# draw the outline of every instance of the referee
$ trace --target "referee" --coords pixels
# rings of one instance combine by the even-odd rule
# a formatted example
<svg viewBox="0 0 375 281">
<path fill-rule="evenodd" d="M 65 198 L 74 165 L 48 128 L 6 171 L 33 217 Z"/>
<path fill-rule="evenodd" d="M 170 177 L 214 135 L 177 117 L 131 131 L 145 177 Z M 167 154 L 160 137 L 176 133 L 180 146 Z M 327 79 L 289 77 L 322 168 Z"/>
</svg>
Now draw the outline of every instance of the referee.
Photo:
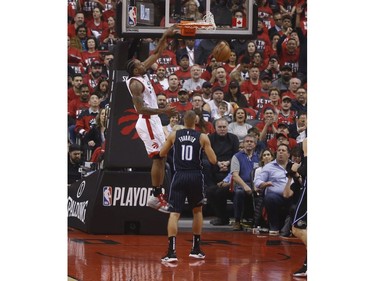
<svg viewBox="0 0 375 281">
<path fill-rule="evenodd" d="M 163 262 L 177 262 L 176 249 L 176 238 L 178 230 L 178 222 L 185 203 L 186 197 L 193 213 L 193 223 L 192 227 L 193 237 L 193 245 L 189 257 L 200 259 L 205 259 L 205 254 L 200 248 L 200 243 L 203 221 L 202 207 L 204 196 L 203 192 L 204 178 L 202 171 L 203 167 L 202 161 L 203 151 L 205 152 L 210 163 L 214 165 L 217 163 L 217 158 L 211 146 L 208 136 L 195 130 L 196 113 L 190 109 L 184 115 L 184 124 L 185 128 L 173 132 L 169 135 L 160 152 L 160 157 L 166 157 L 170 149 L 173 147 L 173 163 L 175 172 L 171 183 L 169 198 L 170 210 L 169 220 L 167 228 L 168 234 L 169 245 L 167 254 L 160 260 Z"/>
</svg>

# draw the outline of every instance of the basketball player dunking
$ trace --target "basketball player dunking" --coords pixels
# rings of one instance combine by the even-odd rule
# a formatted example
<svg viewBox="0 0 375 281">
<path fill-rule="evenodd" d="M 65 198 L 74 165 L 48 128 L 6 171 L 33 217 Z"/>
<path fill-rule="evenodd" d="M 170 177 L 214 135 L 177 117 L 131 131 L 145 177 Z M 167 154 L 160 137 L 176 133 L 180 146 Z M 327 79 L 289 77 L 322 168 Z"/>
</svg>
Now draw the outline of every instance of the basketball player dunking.
<svg viewBox="0 0 375 281">
<path fill-rule="evenodd" d="M 152 158 L 151 177 L 151 183 L 153 187 L 153 195 L 148 200 L 147 205 L 162 212 L 169 213 L 168 208 L 168 204 L 162 192 L 161 187 L 164 181 L 165 171 L 165 158 L 160 157 L 159 152 L 162 145 L 165 141 L 165 137 L 160 119 L 158 114 L 166 113 L 169 117 L 178 111 L 173 107 L 168 106 L 159 109 L 155 92 L 146 73 L 147 69 L 151 67 L 156 61 L 167 46 L 167 38 L 172 36 L 178 31 L 172 26 L 164 32 L 155 49 L 154 53 L 147 58 L 144 62 L 134 59 L 129 60 L 126 65 L 129 76 L 126 83 L 133 100 L 134 106 L 139 116 L 136 125 L 136 129 L 139 136 L 143 141 L 149 157 Z"/>
</svg>

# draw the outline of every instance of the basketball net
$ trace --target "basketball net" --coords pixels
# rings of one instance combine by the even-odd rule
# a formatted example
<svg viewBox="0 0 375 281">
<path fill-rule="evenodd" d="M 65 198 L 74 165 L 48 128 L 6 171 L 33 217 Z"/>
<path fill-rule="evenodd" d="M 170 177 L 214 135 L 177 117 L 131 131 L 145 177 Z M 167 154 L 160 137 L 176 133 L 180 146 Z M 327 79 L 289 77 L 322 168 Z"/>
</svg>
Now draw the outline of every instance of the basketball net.
<svg viewBox="0 0 375 281">
<path fill-rule="evenodd" d="M 199 29 L 212 30 L 216 30 L 216 26 L 214 18 L 214 15 L 209 11 L 203 16 L 202 20 L 198 20 L 194 22 L 192 21 L 182 21 L 178 24 L 177 25 L 181 30 L 181 35 L 184 36 L 195 36 L 196 30 Z"/>
<path fill-rule="evenodd" d="M 214 18 L 214 15 L 209 11 L 207 11 L 207 12 L 203 17 L 202 21 L 206 23 L 210 23 L 211 25 L 212 26 L 203 27 L 204 29 L 211 30 L 216 30 L 216 26 Z"/>
</svg>

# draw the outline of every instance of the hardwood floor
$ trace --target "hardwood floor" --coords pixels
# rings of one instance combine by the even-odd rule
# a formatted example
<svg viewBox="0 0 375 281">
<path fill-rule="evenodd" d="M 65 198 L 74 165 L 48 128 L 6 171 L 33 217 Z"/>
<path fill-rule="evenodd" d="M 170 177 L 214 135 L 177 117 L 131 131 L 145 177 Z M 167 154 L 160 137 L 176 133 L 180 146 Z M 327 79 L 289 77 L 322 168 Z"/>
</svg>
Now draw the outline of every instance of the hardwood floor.
<svg viewBox="0 0 375 281">
<path fill-rule="evenodd" d="M 177 252 L 178 262 L 166 264 L 162 263 L 160 259 L 166 252 L 168 244 L 167 236 L 141 235 L 91 235 L 72 228 L 68 228 L 68 272 L 69 280 L 92 281 L 146 281 L 150 280 L 160 281 L 223 280 L 227 281 L 248 280 L 261 280 L 272 281 L 293 280 L 292 273 L 301 267 L 306 253 L 303 243 L 296 238 L 281 238 L 277 236 L 258 235 L 243 231 L 233 232 L 230 226 L 211 226 L 206 218 L 204 222 L 201 246 L 206 255 L 204 261 L 188 257 L 191 247 L 192 235 L 190 231 L 191 219 L 181 219 L 179 232 L 177 238 Z"/>
</svg>

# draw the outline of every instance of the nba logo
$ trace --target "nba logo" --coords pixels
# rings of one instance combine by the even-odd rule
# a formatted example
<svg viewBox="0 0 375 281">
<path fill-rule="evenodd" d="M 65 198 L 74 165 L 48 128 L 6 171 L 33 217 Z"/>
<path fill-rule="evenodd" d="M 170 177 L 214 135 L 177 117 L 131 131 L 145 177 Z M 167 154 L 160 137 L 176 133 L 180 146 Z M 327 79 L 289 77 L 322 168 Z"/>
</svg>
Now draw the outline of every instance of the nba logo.
<svg viewBox="0 0 375 281">
<path fill-rule="evenodd" d="M 129 6 L 128 17 L 128 25 L 131 26 L 136 26 L 137 22 L 137 10 L 136 6 Z"/>
<path fill-rule="evenodd" d="M 112 187 L 110 186 L 104 186 L 103 189 L 103 206 L 111 206 L 112 204 Z"/>
</svg>

